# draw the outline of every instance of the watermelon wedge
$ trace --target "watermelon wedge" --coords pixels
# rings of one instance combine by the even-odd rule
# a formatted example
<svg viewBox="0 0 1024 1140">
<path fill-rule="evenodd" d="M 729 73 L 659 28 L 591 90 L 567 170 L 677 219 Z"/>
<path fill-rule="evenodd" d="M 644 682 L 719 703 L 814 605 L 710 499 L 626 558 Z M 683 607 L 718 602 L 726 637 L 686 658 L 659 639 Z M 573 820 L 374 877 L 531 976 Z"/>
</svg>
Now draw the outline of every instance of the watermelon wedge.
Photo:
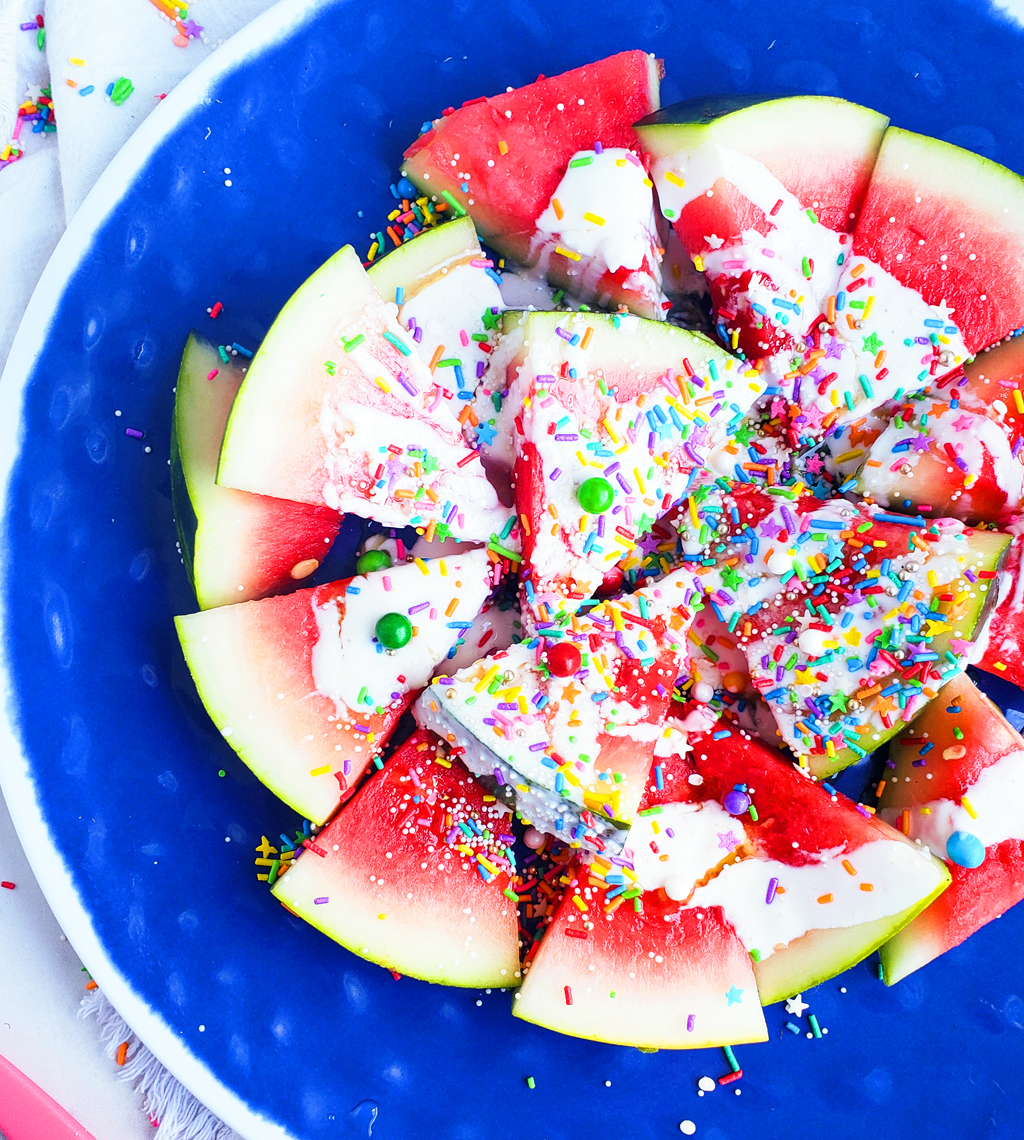
<svg viewBox="0 0 1024 1140">
<path fill-rule="evenodd" d="M 773 355 L 805 335 L 835 291 L 842 259 L 865 194 L 887 119 L 876 112 L 839 99 L 809 96 L 787 98 L 714 96 L 689 100 L 658 111 L 636 126 L 643 146 L 653 159 L 652 172 L 664 216 L 671 222 L 686 251 L 708 277 L 718 329 L 725 342 L 751 360 Z"/>
<path fill-rule="evenodd" d="M 842 498 L 826 502 L 784 489 L 780 495 L 749 486 L 735 488 L 718 503 L 712 495 L 695 508 L 696 519 L 684 519 L 683 541 L 698 538 L 697 524 L 714 525 L 720 538 L 713 551 L 714 565 L 697 568 L 712 611 L 738 633 L 747 657 L 752 684 L 768 704 L 784 741 L 816 777 L 825 778 L 866 755 L 897 732 L 952 675 L 966 667 L 971 640 L 995 604 L 997 591 L 992 588 L 1010 539 L 1005 534 L 967 529 L 957 520 L 890 515 L 863 504 L 859 509 Z"/>
<path fill-rule="evenodd" d="M 687 607 L 697 594 L 689 571 L 678 571 L 657 585 L 598 605 L 584 616 L 575 616 L 568 629 L 554 623 L 540 623 L 532 639 L 483 659 L 452 677 L 435 679 L 412 709 L 419 723 L 444 738 L 472 772 L 493 785 L 538 830 L 597 850 L 619 847 L 641 796 L 654 747 L 683 659 L 685 627 L 693 615 Z"/>
<path fill-rule="evenodd" d="M 926 510 L 931 514 L 957 518 L 971 525 L 1003 521 L 1019 512 L 1024 494 L 1024 460 L 1012 454 L 1010 441 L 1000 424 L 983 412 L 972 412 L 960 406 L 960 400 L 947 401 L 939 397 L 903 407 L 867 451 L 857 482 L 857 491 L 882 505 L 902 510 Z"/>
<path fill-rule="evenodd" d="M 521 526 L 524 558 L 530 567 L 533 605 L 546 605 L 551 613 L 572 609 L 595 592 L 605 575 L 702 474 L 702 470 L 763 389 L 762 382 L 700 334 L 634 318 L 593 314 L 529 313 L 519 323 L 526 354 L 507 400 L 523 409 L 515 416 L 513 438 L 517 453 L 513 476 L 516 510 Z"/>
<path fill-rule="evenodd" d="M 1024 576 L 1021 572 L 1022 552 L 1024 548 L 1024 534 L 1020 533 L 1020 526 L 1015 524 L 1007 553 L 1005 568 L 999 576 L 997 600 L 989 618 L 979 633 L 970 660 L 979 668 L 1004 678 L 1020 687 L 1024 687 Z"/>
<path fill-rule="evenodd" d="M 1018 455 L 1024 436 L 1024 341 L 1017 335 L 978 354 L 976 358 L 965 367 L 964 376 L 959 378 L 955 387 L 955 396 L 966 410 L 993 418 L 998 422 Z"/>
<path fill-rule="evenodd" d="M 229 418 L 217 477 L 221 485 L 354 513 L 391 526 L 417 525 L 468 539 L 487 539 L 509 519 L 462 437 L 453 388 L 443 386 L 414 352 L 407 335 L 376 291 L 351 247 L 345 247 L 313 274 L 286 303 L 252 361 Z"/>
<path fill-rule="evenodd" d="M 641 885 L 698 908 L 719 907 L 750 955 L 762 1004 L 768 1005 L 801 992 L 859 962 L 927 906 L 950 882 L 944 866 L 847 798 L 812 781 L 778 752 L 724 721 L 698 714 L 670 719 L 656 753 L 653 785 L 649 785 L 626 847 Z"/>
<path fill-rule="evenodd" d="M 602 888 L 593 886 L 587 868 L 577 864 L 572 871 L 564 896 L 514 999 L 515 1016 L 559 1032 L 598 1041 L 649 1048 L 685 1049 L 768 1040 L 748 955 L 718 909 L 684 910 L 653 895 L 645 895 L 639 910 L 631 903 L 605 904 Z"/>
<path fill-rule="evenodd" d="M 329 817 L 383 747 L 400 716 L 459 637 L 462 616 L 473 619 L 490 591 L 489 563 L 483 550 L 448 559 L 408 564 L 279 597 L 243 603 L 176 618 L 177 632 L 200 696 L 215 726 L 261 781 L 297 811 L 319 825 Z M 383 618 L 406 627 L 411 636 L 404 646 L 388 651 L 381 642 Z"/>
<path fill-rule="evenodd" d="M 546 240 L 558 231 L 540 231 L 537 222 L 551 208 L 564 176 L 577 153 L 608 149 L 629 150 L 638 147 L 632 124 L 657 108 L 660 64 L 642 51 L 628 51 L 519 89 L 470 101 L 438 118 L 405 152 L 403 174 L 436 201 L 445 201 L 456 214 L 469 213 L 486 244 L 522 266 L 536 266 Z M 651 296 L 652 265 L 612 268 L 595 247 L 593 259 L 570 249 L 568 255 L 547 250 L 544 268 L 550 281 L 574 293 L 582 287 L 594 296 L 607 296 L 610 304 L 635 304 L 644 316 L 661 316 L 660 296 Z M 595 212 L 596 203 L 583 204 L 578 213 Z M 601 190 L 595 179 L 586 179 L 593 192 Z"/>
<path fill-rule="evenodd" d="M 215 481 L 224 428 L 235 397 L 244 377 L 244 369 L 236 357 L 225 363 L 212 342 L 193 331 L 186 344 L 177 381 L 171 445 L 172 498 L 183 560 L 201 610 L 284 592 L 315 572 L 337 534 L 342 518 L 330 508 L 277 499 L 218 486 Z"/>
<path fill-rule="evenodd" d="M 482 376 L 494 344 L 498 315 L 505 308 L 492 262 L 482 251 L 471 219 L 464 217 L 426 230 L 373 263 L 366 274 L 385 301 L 395 303 L 399 324 L 408 332 L 417 355 L 429 367 L 436 366 L 447 379 L 446 388 L 455 390 L 459 399 L 466 399 Z"/>
<path fill-rule="evenodd" d="M 508 987 L 518 985 L 520 976 L 516 903 L 505 894 L 515 879 L 508 855 L 510 811 L 485 793 L 433 735 L 419 730 L 368 780 L 272 888 L 275 895 L 286 907 L 356 954 L 402 974 L 432 982 L 469 987 Z"/>
<path fill-rule="evenodd" d="M 890 747 L 890 763 L 879 805 L 880 814 L 947 863 L 953 880 L 950 888 L 880 950 L 885 982 L 891 985 L 962 941 L 1024 897 L 1024 740 L 965 674 L 946 685 L 940 697 Z"/>
</svg>

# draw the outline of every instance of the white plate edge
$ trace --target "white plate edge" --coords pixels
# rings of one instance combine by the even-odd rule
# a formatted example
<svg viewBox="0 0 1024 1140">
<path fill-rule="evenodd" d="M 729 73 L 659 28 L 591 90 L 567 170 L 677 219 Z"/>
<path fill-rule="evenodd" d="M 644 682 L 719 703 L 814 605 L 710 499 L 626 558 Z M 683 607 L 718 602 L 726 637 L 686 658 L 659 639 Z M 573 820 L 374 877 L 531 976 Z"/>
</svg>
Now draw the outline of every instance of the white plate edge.
<svg viewBox="0 0 1024 1140">
<path fill-rule="evenodd" d="M 12 474 L 21 449 L 24 390 L 68 283 L 90 249 L 96 233 L 130 190 L 132 184 L 156 148 L 204 101 L 211 86 L 246 58 L 294 32 L 305 20 L 339 0 L 282 0 L 249 23 L 188 74 L 137 128 L 98 179 L 58 243 L 33 292 L 0 379 L 0 470 L 3 482 L 1 502 L 5 511 Z M 20 841 L 49 906 L 78 954 L 105 995 L 161 1063 L 208 1108 L 246 1140 L 300 1140 L 291 1133 L 256 1112 L 222 1082 L 132 986 L 110 958 L 75 887 L 73 879 L 45 824 L 28 763 L 17 735 L 13 677 L 5 654 L 0 656 L 3 714 L 0 718 L 0 782 Z M 0 598 L 0 628 L 7 625 Z"/>
</svg>

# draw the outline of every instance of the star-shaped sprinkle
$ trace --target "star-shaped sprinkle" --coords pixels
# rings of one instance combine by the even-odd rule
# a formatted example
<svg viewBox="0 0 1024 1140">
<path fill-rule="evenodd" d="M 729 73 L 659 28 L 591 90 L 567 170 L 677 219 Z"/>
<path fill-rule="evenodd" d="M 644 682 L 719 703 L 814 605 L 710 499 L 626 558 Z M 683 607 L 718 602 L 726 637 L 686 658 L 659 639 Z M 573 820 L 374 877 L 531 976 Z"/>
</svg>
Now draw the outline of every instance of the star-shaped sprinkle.
<svg viewBox="0 0 1024 1140">
<path fill-rule="evenodd" d="M 482 318 L 482 322 L 485 329 L 490 330 L 497 329 L 500 315 L 494 308 L 489 308 L 484 311 Z"/>
<path fill-rule="evenodd" d="M 949 323 L 951 315 L 956 309 L 948 306 L 944 297 L 940 304 L 930 306 L 945 322 Z"/>
<path fill-rule="evenodd" d="M 813 473 L 819 473 L 823 466 L 823 460 L 819 454 L 815 453 L 808 457 L 805 463 L 806 468 Z"/>
<path fill-rule="evenodd" d="M 930 437 L 926 434 L 919 434 L 911 438 L 911 445 L 916 453 L 927 451 L 930 445 Z"/>
<path fill-rule="evenodd" d="M 840 690 L 830 695 L 830 712 L 845 712 L 847 704 L 847 694 Z"/>
<path fill-rule="evenodd" d="M 784 528 L 770 516 L 762 521 L 758 529 L 763 536 L 769 538 L 775 538 Z"/>
<path fill-rule="evenodd" d="M 437 458 L 432 455 L 427 455 L 423 461 L 423 471 L 425 475 L 439 470 L 439 466 Z"/>
<path fill-rule="evenodd" d="M 184 32 L 191 38 L 199 38 L 200 33 L 204 30 L 203 26 L 197 24 L 191 17 L 190 19 L 183 24 Z"/>
<path fill-rule="evenodd" d="M 561 698 L 572 703 L 582 690 L 578 689 L 571 681 L 563 687 L 561 693 Z"/>
<path fill-rule="evenodd" d="M 434 539 L 439 541 L 451 537 L 451 528 L 444 522 L 436 524 L 434 532 Z"/>
<path fill-rule="evenodd" d="M 737 1004 L 741 1001 L 744 990 L 738 987 L 734 984 L 726 994 L 727 1002 L 729 1006 Z"/>
<path fill-rule="evenodd" d="M 722 580 L 727 589 L 735 589 L 742 583 L 743 579 L 733 566 L 725 565 L 722 570 Z"/>
<path fill-rule="evenodd" d="M 639 538 L 650 532 L 654 524 L 655 520 L 643 512 L 640 516 L 636 523 L 636 530 Z"/>
<path fill-rule="evenodd" d="M 724 833 L 717 833 L 718 843 L 719 848 L 727 851 L 731 851 L 737 846 L 739 842 L 731 831 Z"/>
<path fill-rule="evenodd" d="M 718 250 L 724 243 L 724 239 L 714 234 L 709 235 L 705 235 L 704 239 L 709 248 Z"/>
<path fill-rule="evenodd" d="M 809 1005 L 802 1000 L 802 994 L 798 994 L 785 1001 L 786 1012 L 799 1018 L 803 1015 L 804 1011 L 808 1009 Z"/>
<path fill-rule="evenodd" d="M 973 425 L 973 418 L 965 415 L 961 415 L 953 422 L 952 426 L 958 431 L 962 431 L 970 429 Z"/>
<path fill-rule="evenodd" d="M 883 343 L 875 332 L 873 332 L 863 339 L 863 351 L 875 356 L 883 346 Z"/>
<path fill-rule="evenodd" d="M 841 359 L 844 347 L 842 340 L 838 337 L 829 337 L 825 342 L 825 359 Z"/>
<path fill-rule="evenodd" d="M 739 443 L 744 446 L 748 444 L 750 440 L 756 433 L 755 429 L 750 424 L 743 424 L 733 433 L 733 438 Z M 775 414 L 773 409 L 773 415 Z"/>
<path fill-rule="evenodd" d="M 478 441 L 489 446 L 494 440 L 496 433 L 496 428 L 490 423 L 480 423 L 477 428 Z"/>
</svg>

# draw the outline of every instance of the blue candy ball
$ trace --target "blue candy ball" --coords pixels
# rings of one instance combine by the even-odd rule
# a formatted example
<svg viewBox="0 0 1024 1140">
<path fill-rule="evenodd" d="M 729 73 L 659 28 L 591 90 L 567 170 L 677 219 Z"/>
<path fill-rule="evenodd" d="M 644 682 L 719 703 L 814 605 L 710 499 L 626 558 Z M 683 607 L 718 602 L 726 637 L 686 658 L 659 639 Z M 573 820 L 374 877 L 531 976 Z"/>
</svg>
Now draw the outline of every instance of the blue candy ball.
<svg viewBox="0 0 1024 1140">
<path fill-rule="evenodd" d="M 950 835 L 946 845 L 946 852 L 950 861 L 957 865 L 967 868 L 975 868 L 981 865 L 985 858 L 985 848 L 981 840 L 975 835 L 969 832 L 957 831 Z"/>
</svg>

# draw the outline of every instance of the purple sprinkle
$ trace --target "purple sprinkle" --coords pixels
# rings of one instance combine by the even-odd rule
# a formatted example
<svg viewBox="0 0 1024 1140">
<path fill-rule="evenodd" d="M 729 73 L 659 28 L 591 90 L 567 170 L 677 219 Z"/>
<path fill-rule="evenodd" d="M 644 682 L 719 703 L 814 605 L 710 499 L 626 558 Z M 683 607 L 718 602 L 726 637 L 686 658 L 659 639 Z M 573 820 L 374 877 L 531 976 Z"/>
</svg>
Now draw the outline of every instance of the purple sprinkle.
<svg viewBox="0 0 1024 1140">
<path fill-rule="evenodd" d="M 501 770 L 496 766 L 493 770 L 495 778 L 501 788 L 505 786 L 505 779 L 503 774 Z"/>
<path fill-rule="evenodd" d="M 20 30 L 37 32 L 39 30 L 39 26 L 36 21 L 29 22 L 20 24 Z"/>
<path fill-rule="evenodd" d="M 770 904 L 773 902 L 779 882 L 778 878 L 774 877 L 769 880 L 766 896 L 766 904 Z"/>
<path fill-rule="evenodd" d="M 431 606 L 429 601 L 422 602 L 409 608 L 407 612 L 410 616 L 421 612 Z"/>
<path fill-rule="evenodd" d="M 345 759 L 343 766 L 343 771 L 344 775 L 348 776 L 351 772 L 351 768 L 352 764 L 351 759 Z"/>
<path fill-rule="evenodd" d="M 325 896 L 321 896 L 316 898 L 313 900 L 315 905 L 321 905 L 325 904 L 329 902 L 329 897 Z"/>
<path fill-rule="evenodd" d="M 603 147 L 601 141 L 595 141 L 593 147 L 595 154 L 603 154 Z M 25 27 L 25 25 L 22 26 Z"/>
<path fill-rule="evenodd" d="M 485 363 L 482 361 L 478 361 L 476 367 L 476 375 L 477 379 L 481 379 L 483 377 L 485 370 Z"/>
<path fill-rule="evenodd" d="M 546 749 L 548 746 L 547 742 L 539 742 L 529 746 L 529 750 L 532 752 L 542 751 Z"/>
<path fill-rule="evenodd" d="M 621 473 L 617 473 L 615 478 L 626 494 L 632 494 L 633 489 L 629 483 L 624 479 Z"/>
<path fill-rule="evenodd" d="M 571 340 L 573 334 L 564 329 L 560 327 L 556 327 L 555 331 L 558 336 L 566 340 Z"/>
<path fill-rule="evenodd" d="M 620 463 L 616 461 L 604 468 L 604 474 L 607 476 L 613 474 L 620 469 Z"/>
<path fill-rule="evenodd" d="M 554 437 L 555 441 L 560 442 L 574 442 L 579 440 L 579 435 L 574 433 L 556 433 Z"/>
<path fill-rule="evenodd" d="M 695 1025 L 695 1014 L 689 1014 L 687 1018 L 686 1029 L 687 1027 L 687 1032 L 693 1032 Z"/>
<path fill-rule="evenodd" d="M 397 377 L 398 381 L 409 394 L 415 396 L 419 394 L 418 390 L 407 378 L 404 373 L 400 372 Z"/>
<path fill-rule="evenodd" d="M 125 431 L 126 436 L 133 438 L 140 439 L 145 438 L 145 432 L 132 428 L 126 428 Z"/>
<path fill-rule="evenodd" d="M 561 472 L 560 468 L 554 468 L 549 475 L 549 480 L 554 481 L 560 476 Z"/>
<path fill-rule="evenodd" d="M 418 327 L 414 330 L 413 336 L 414 342 L 418 344 L 422 341 L 423 336 L 423 332 L 422 328 Z"/>
<path fill-rule="evenodd" d="M 671 828 L 666 828 L 665 833 L 668 838 L 674 838 L 675 836 L 674 830 Z"/>
<path fill-rule="evenodd" d="M 604 537 L 605 533 L 605 516 L 602 514 L 597 517 L 597 535 L 600 537 Z"/>
</svg>

